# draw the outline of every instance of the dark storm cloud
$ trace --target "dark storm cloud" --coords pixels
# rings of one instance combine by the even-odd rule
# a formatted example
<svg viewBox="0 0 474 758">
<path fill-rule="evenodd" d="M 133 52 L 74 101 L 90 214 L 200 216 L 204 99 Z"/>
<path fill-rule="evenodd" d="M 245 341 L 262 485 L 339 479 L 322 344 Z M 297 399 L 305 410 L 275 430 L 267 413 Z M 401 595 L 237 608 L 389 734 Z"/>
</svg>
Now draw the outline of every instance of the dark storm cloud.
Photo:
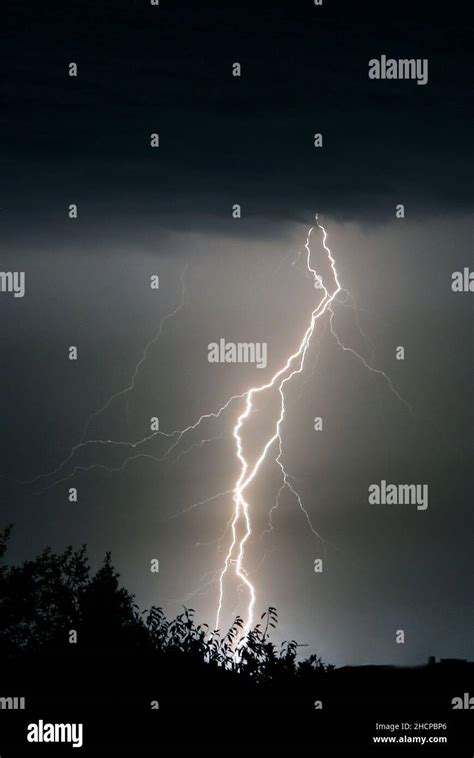
<svg viewBox="0 0 474 758">
<path fill-rule="evenodd" d="M 212 227 L 217 217 L 229 217 L 231 204 L 241 202 L 247 219 L 253 215 L 304 221 L 313 208 L 344 219 L 387 218 L 400 201 L 414 214 L 463 210 L 471 203 L 469 115 L 467 104 L 469 78 L 468 35 L 458 22 L 456 2 L 438 14 L 432 4 L 397 4 L 388 10 L 379 4 L 328 2 L 318 9 L 309 0 L 289 3 L 162 3 L 157 9 L 144 2 L 102 2 L 99 8 L 85 2 L 54 7 L 21 2 L 8 12 L 1 53 L 2 81 L 1 157 L 8 180 L 0 196 L 6 227 L 18 208 L 51 219 L 69 202 L 80 202 L 90 218 L 159 220 L 163 225 Z M 429 59 L 429 83 L 421 88 L 413 81 L 373 81 L 368 79 L 368 60 L 383 55 Z M 69 79 L 65 69 L 71 60 L 79 64 L 79 79 Z M 160 133 L 161 148 L 154 152 L 149 146 L 149 133 Z M 244 67 L 241 79 L 231 77 L 231 64 L 238 60 Z M 324 148 L 313 148 L 313 133 L 323 133 Z"/>
</svg>

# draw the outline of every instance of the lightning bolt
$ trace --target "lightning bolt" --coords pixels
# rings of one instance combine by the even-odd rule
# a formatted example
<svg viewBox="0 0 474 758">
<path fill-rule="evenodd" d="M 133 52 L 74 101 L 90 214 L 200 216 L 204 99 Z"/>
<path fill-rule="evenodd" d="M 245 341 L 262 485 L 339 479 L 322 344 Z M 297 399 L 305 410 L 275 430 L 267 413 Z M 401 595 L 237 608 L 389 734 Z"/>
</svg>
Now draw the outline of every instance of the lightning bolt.
<svg viewBox="0 0 474 758">
<path fill-rule="evenodd" d="M 327 244 L 327 232 L 316 217 L 316 225 L 323 233 L 322 245 L 326 253 L 333 274 L 333 284 L 329 290 L 325 285 L 322 278 L 311 265 L 310 239 L 315 226 L 310 227 L 306 241 L 306 268 L 313 279 L 315 288 L 323 291 L 321 300 L 312 312 L 309 324 L 297 349 L 267 383 L 249 389 L 245 395 L 245 408 L 238 418 L 233 431 L 236 449 L 236 455 L 240 464 L 240 473 L 235 485 L 233 494 L 234 508 L 233 518 L 231 524 L 232 538 L 219 579 L 219 595 L 214 629 L 218 630 L 224 601 L 224 582 L 226 575 L 233 565 L 236 577 L 248 590 L 248 604 L 241 637 L 245 638 L 253 624 L 256 599 L 256 590 L 244 565 L 245 547 L 252 533 L 249 501 L 245 498 L 245 491 L 255 478 L 271 447 L 278 441 L 278 453 L 275 460 L 282 472 L 283 483 L 278 492 L 276 502 L 270 512 L 269 523 L 272 529 L 272 513 L 278 505 L 283 489 L 287 488 L 294 497 L 305 517 L 312 534 L 322 540 L 321 536 L 314 528 L 308 512 L 304 506 L 301 496 L 293 486 L 281 460 L 283 453 L 282 449 L 281 428 L 286 413 L 284 388 L 297 374 L 301 374 L 304 368 L 306 355 L 318 321 L 328 312 L 330 330 L 340 348 L 356 357 L 370 371 L 384 378 L 393 394 L 413 413 L 411 406 L 402 398 L 385 372 L 374 368 L 354 349 L 343 344 L 334 328 L 334 314 L 333 305 L 339 293 L 345 291 L 354 304 L 357 325 L 362 335 L 366 337 L 360 326 L 357 308 L 351 294 L 343 289 L 340 283 L 334 258 Z M 256 395 L 277 386 L 280 398 L 280 412 L 272 435 L 267 439 L 257 460 L 252 466 L 245 457 L 242 435 L 254 407 L 254 399 Z M 238 538 L 238 527 L 242 521 L 244 526 L 244 535 Z M 372 360 L 375 349 L 372 345 Z"/>
<path fill-rule="evenodd" d="M 157 431 L 134 442 L 105 439 L 84 439 L 93 420 L 110 407 L 113 401 L 133 391 L 138 373 L 150 349 L 158 341 L 166 322 L 178 313 L 184 305 L 185 290 L 184 271 L 181 278 L 182 289 L 181 300 L 172 311 L 162 318 L 157 332 L 145 347 L 127 386 L 111 396 L 104 406 L 93 413 L 87 420 L 79 443 L 74 446 L 65 460 L 53 471 L 23 482 L 30 484 L 58 474 L 80 449 L 90 446 L 122 446 L 133 451 L 119 466 L 112 468 L 96 463 L 85 466 L 76 465 L 70 473 L 43 488 L 42 492 L 70 478 L 79 472 L 97 469 L 113 472 L 122 471 L 131 462 L 143 457 L 161 463 L 173 457 L 174 464 L 192 450 L 221 439 L 224 435 L 202 439 L 182 450 L 178 449 L 183 438 L 199 429 L 204 422 L 219 420 L 238 401 L 243 401 L 243 406 L 232 429 L 238 473 L 234 486 L 230 489 L 194 503 L 178 512 L 173 519 L 225 496 L 232 495 L 233 510 L 223 534 L 215 541 L 195 545 L 220 543 L 230 530 L 230 541 L 221 570 L 209 572 L 201 580 L 209 576 L 214 578 L 204 584 L 205 588 L 218 579 L 218 594 L 214 633 L 218 632 L 225 599 L 225 585 L 231 571 L 239 582 L 239 589 L 245 588 L 247 595 L 246 611 L 241 632 L 240 645 L 245 644 L 245 638 L 253 624 L 257 598 L 255 586 L 250 577 L 257 573 L 259 566 L 250 573 L 245 566 L 246 545 L 252 536 L 251 508 L 247 495 L 247 490 L 268 458 L 272 447 L 277 447 L 273 461 L 280 469 L 283 480 L 269 514 L 269 531 L 273 530 L 272 516 L 279 504 L 283 491 L 288 490 L 303 514 L 312 534 L 326 545 L 327 541 L 314 528 L 309 514 L 282 461 L 283 452 L 281 430 L 286 414 L 285 395 L 287 387 L 295 377 L 303 372 L 308 351 L 318 322 L 323 322 L 322 335 L 328 327 L 339 348 L 359 360 L 366 369 L 385 380 L 391 392 L 413 413 L 411 406 L 400 396 L 389 377 L 381 370 L 373 367 L 375 347 L 361 328 L 357 306 L 351 294 L 341 286 L 332 253 L 327 244 L 327 233 L 316 214 L 316 222 L 308 231 L 305 244 L 306 260 L 305 272 L 312 280 L 315 289 L 321 292 L 321 298 L 312 311 L 305 330 L 295 350 L 267 382 L 230 397 L 215 411 L 202 414 L 195 422 L 183 428 L 168 432 Z M 246 456 L 244 441 L 246 429 L 256 410 L 255 401 L 258 396 L 271 391 L 277 392 L 279 399 L 277 416 L 273 423 L 273 429 L 251 460 Z M 362 336 L 371 342 L 372 352 L 370 362 L 351 347 L 345 345 L 339 337 L 334 324 L 335 312 L 333 308 L 336 302 L 346 305 L 348 300 L 352 301 L 357 326 Z M 331 282 L 326 286 L 322 277 L 312 265 L 310 243 L 315 227 L 322 233 L 322 246 L 329 264 Z M 136 451 L 155 437 L 169 439 L 169 445 L 161 456 Z M 188 597 L 203 592 L 203 584 Z M 292 266 L 303 256 L 300 250 Z M 343 292 L 346 296 L 345 301 L 337 297 Z"/>
<path fill-rule="evenodd" d="M 245 408 L 238 418 L 233 430 L 237 457 L 240 464 L 240 473 L 234 487 L 234 513 L 231 525 L 232 538 L 219 579 L 219 595 L 214 629 L 218 630 L 224 599 L 224 580 L 232 564 L 236 576 L 248 590 L 248 604 L 242 632 L 243 639 L 247 635 L 253 623 L 256 600 L 256 591 L 244 566 L 245 547 L 252 533 L 249 503 L 245 496 L 245 491 L 255 478 L 272 445 L 279 439 L 279 454 L 275 460 L 282 470 L 285 484 L 293 492 L 306 515 L 312 531 L 318 536 L 314 531 L 307 513 L 298 494 L 289 482 L 288 476 L 281 461 L 281 426 L 285 417 L 285 397 L 284 388 L 295 376 L 303 371 L 307 351 L 317 322 L 327 311 L 342 288 L 338 276 L 334 259 L 330 249 L 327 245 L 327 232 L 316 217 L 316 224 L 323 234 L 322 244 L 330 264 L 334 281 L 331 291 L 326 288 L 321 277 L 311 265 L 310 239 L 315 226 L 310 227 L 305 244 L 307 269 L 313 278 L 315 288 L 323 291 L 321 300 L 312 312 L 309 324 L 296 351 L 289 356 L 284 366 L 279 369 L 267 383 L 249 389 L 245 394 Z M 277 386 L 280 399 L 280 411 L 273 433 L 267 440 L 253 465 L 248 462 L 244 453 L 242 434 L 253 410 L 255 396 Z M 242 521 L 244 526 L 244 535 L 238 538 L 238 527 Z"/>
</svg>

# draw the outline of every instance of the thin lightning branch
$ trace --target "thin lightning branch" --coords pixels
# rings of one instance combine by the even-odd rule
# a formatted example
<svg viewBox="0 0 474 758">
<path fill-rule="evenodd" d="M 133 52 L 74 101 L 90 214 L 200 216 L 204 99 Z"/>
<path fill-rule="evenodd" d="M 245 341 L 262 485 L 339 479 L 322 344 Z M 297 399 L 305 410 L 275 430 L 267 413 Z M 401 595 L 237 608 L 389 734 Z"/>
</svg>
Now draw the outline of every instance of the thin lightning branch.
<svg viewBox="0 0 474 758">
<path fill-rule="evenodd" d="M 216 494 L 198 502 L 193 503 L 177 513 L 170 516 L 168 520 L 173 520 L 198 508 L 220 498 L 228 495 L 233 494 L 233 490 L 228 490 Z"/>
<path fill-rule="evenodd" d="M 345 290 L 347 297 L 351 302 L 353 307 L 356 324 L 359 331 L 363 338 L 370 344 L 371 350 L 371 363 L 373 364 L 375 357 L 376 347 L 374 342 L 365 332 L 362 328 L 360 321 L 359 312 L 359 308 L 356 301 L 350 292 Z"/>
<path fill-rule="evenodd" d="M 223 406 L 216 412 L 204 414 L 194 423 L 181 430 L 175 430 L 170 432 L 156 431 L 135 442 L 111 440 L 89 440 L 76 444 L 71 450 L 70 454 L 53 471 L 39 475 L 29 480 L 23 480 L 19 484 L 34 484 L 38 481 L 53 476 L 61 471 L 68 462 L 72 460 L 76 452 L 81 449 L 92 445 L 105 446 L 121 446 L 136 449 L 155 438 L 160 437 L 168 438 L 177 437 L 163 455 L 159 457 L 148 454 L 140 454 L 127 458 L 119 468 L 109 469 L 104 466 L 97 465 L 98 468 L 102 468 L 107 471 L 121 471 L 131 462 L 140 458 L 147 458 L 160 463 L 168 459 L 186 434 L 197 429 L 206 419 L 218 419 L 236 399 L 242 399 L 245 394 L 230 397 Z M 78 471 L 89 470 L 95 466 L 93 465 L 87 467 L 81 466 L 76 466 L 71 473 L 48 486 L 39 490 L 37 495 L 54 487 L 58 484 L 66 481 L 73 477 Z M 181 457 L 192 449 L 199 446 L 203 443 L 208 443 L 220 439 L 223 435 L 203 440 L 189 447 L 185 452 L 179 454 L 175 460 Z"/>
<path fill-rule="evenodd" d="M 281 457 L 283 453 L 282 448 L 281 436 L 279 439 L 279 453 L 276 459 L 276 461 L 280 467 L 282 472 L 284 485 L 292 493 L 305 517 L 310 530 L 313 535 L 322 541 L 325 551 L 326 549 L 326 542 L 316 530 L 313 526 L 308 512 L 304 507 L 301 496 L 291 483 L 287 473 L 281 461 Z"/>
<path fill-rule="evenodd" d="M 273 513 L 278 509 L 280 503 L 280 499 L 283 492 L 286 488 L 286 483 L 287 482 L 283 481 L 280 486 L 277 494 L 274 503 L 270 509 L 268 516 L 268 528 L 263 531 L 261 535 L 260 539 L 263 540 L 264 535 L 270 533 L 274 533 L 273 517 Z"/>
<path fill-rule="evenodd" d="M 400 395 L 394 386 L 390 378 L 383 370 L 374 368 L 356 351 L 354 349 L 343 344 L 338 335 L 334 329 L 333 320 L 335 315 L 333 310 L 329 307 L 330 317 L 329 321 L 331 334 L 334 336 L 339 347 L 345 352 L 349 352 L 355 357 L 372 373 L 381 376 L 387 383 L 391 391 L 397 398 L 408 410 L 413 417 L 415 416 L 412 406 Z"/>
<path fill-rule="evenodd" d="M 109 473 L 115 473 L 124 471 L 127 466 L 132 462 L 140 459 L 151 460 L 155 462 L 159 462 L 162 460 L 150 454 L 145 454 L 141 453 L 127 459 L 118 466 L 114 467 L 109 467 L 102 464 L 95 463 L 88 465 L 76 465 L 68 475 L 60 479 L 56 480 L 51 484 L 42 488 L 34 493 L 36 495 L 40 495 L 52 489 L 58 485 L 67 482 L 77 474 L 81 472 L 88 472 L 94 470 L 100 470 Z"/>
<path fill-rule="evenodd" d="M 238 399 L 242 399 L 246 396 L 246 392 L 241 394 L 232 396 L 226 401 L 224 405 L 219 408 L 217 412 L 212 412 L 201 415 L 197 421 L 182 430 L 179 430 L 172 433 L 173 435 L 178 434 L 177 438 L 173 444 L 168 449 L 165 455 L 167 458 L 179 444 L 182 438 L 188 433 L 197 429 L 201 425 L 203 421 L 210 419 L 219 419 L 221 415 L 225 412 L 234 401 Z"/>
<path fill-rule="evenodd" d="M 76 465 L 73 469 L 67 476 L 56 480 L 51 484 L 36 491 L 34 494 L 39 495 L 54 488 L 59 484 L 67 482 L 78 473 L 83 472 L 88 472 L 94 470 L 101 470 L 110 473 L 115 473 L 124 471 L 129 464 L 138 460 L 151 460 L 157 463 L 161 463 L 167 460 L 168 456 L 168 450 L 164 455 L 160 457 L 149 454 L 142 453 L 126 458 L 119 466 L 111 467 L 95 463 L 86 466 Z M 223 433 L 215 437 L 207 439 L 203 439 L 191 445 L 180 453 L 172 462 L 174 464 L 194 449 L 203 447 L 203 446 L 222 439 L 225 435 Z M 133 444 L 131 443 L 121 443 L 113 442 L 114 445 Z M 100 444 L 107 444 L 107 441 L 100 441 Z M 138 443 L 133 445 L 136 447 Z"/>
<path fill-rule="evenodd" d="M 49 478 L 60 472 L 73 458 L 76 452 L 86 447 L 95 445 L 100 446 L 107 446 L 126 447 L 135 449 L 146 442 L 158 435 L 170 437 L 175 433 L 168 433 L 156 431 L 143 439 L 136 442 L 120 441 L 109 439 L 88 440 L 77 444 L 71 448 L 69 455 L 58 465 L 56 469 L 46 473 L 40 474 L 33 478 L 28 480 L 24 480 L 19 483 L 23 484 L 34 484 L 40 480 Z M 42 492 L 54 486 L 59 483 L 71 478 L 72 474 L 70 474 L 66 477 L 56 481 L 50 486 L 39 491 Z"/>
<path fill-rule="evenodd" d="M 225 528 L 219 537 L 215 538 L 215 539 L 203 542 L 204 541 L 198 541 L 195 546 L 196 548 L 201 547 L 206 547 L 212 545 L 220 545 L 221 542 L 226 535 L 229 530 L 231 526 L 231 520 L 229 520 Z M 216 571 L 214 573 L 218 575 L 219 571 Z"/>
<path fill-rule="evenodd" d="M 172 462 L 175 465 L 182 457 L 186 455 L 194 449 L 198 448 L 202 448 L 203 446 L 222 439 L 225 435 L 225 433 L 221 433 L 220 435 L 207 439 L 202 439 L 194 443 L 187 448 L 182 451 L 176 456 Z M 165 459 L 168 457 L 169 453 L 167 452 L 163 459 Z"/>
<path fill-rule="evenodd" d="M 89 427 L 94 418 L 100 415 L 109 408 L 113 401 L 118 398 L 126 395 L 134 389 L 137 376 L 141 367 L 146 360 L 147 355 L 150 349 L 157 341 L 161 335 L 166 322 L 171 319 L 183 308 L 186 290 L 185 283 L 185 277 L 188 266 L 186 263 L 181 276 L 181 298 L 179 303 L 174 310 L 167 314 L 161 319 L 158 330 L 154 337 L 148 342 L 143 350 L 142 355 L 135 367 L 132 377 L 128 386 L 111 396 L 104 406 L 91 414 L 86 423 L 81 438 L 81 442 L 83 442 Z"/>
<path fill-rule="evenodd" d="M 172 437 L 179 434 L 179 430 L 169 433 L 156 431 L 136 442 L 119 441 L 108 439 L 84 439 L 93 420 L 107 410 L 115 399 L 125 396 L 135 388 L 135 382 L 141 367 L 145 361 L 150 349 L 158 340 L 167 321 L 173 318 L 183 308 L 186 294 L 185 279 L 188 264 L 186 264 L 181 275 L 181 296 L 180 301 L 174 309 L 162 317 L 157 331 L 153 338 L 145 345 L 140 359 L 135 367 L 129 385 L 111 396 L 109 398 L 105 405 L 93 412 L 86 421 L 79 443 L 73 446 L 68 456 L 52 471 L 41 474 L 31 479 L 21 481 L 20 484 L 34 484 L 38 481 L 49 478 L 60 472 L 73 458 L 80 449 L 93 445 L 114 446 L 122 446 L 134 449 L 158 436 L 165 437 Z"/>
</svg>

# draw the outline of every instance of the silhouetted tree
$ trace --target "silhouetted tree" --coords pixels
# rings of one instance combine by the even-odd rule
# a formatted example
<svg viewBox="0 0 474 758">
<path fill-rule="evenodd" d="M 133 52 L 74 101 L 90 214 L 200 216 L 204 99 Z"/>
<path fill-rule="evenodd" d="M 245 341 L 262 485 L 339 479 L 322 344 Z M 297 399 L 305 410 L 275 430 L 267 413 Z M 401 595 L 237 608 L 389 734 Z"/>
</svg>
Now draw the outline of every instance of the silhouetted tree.
<svg viewBox="0 0 474 758">
<path fill-rule="evenodd" d="M 81 643 L 87 646 L 101 648 L 136 646 L 144 645 L 147 638 L 145 627 L 134 602 L 134 595 L 119 586 L 119 573 L 115 571 L 111 561 L 111 555 L 108 551 L 102 566 L 95 575 L 79 592 L 79 631 Z"/>
<path fill-rule="evenodd" d="M 5 655 L 23 651 L 35 651 L 46 645 L 59 644 L 66 639 L 66 630 L 79 622 L 78 592 L 88 581 L 89 569 L 86 556 L 86 546 L 75 551 L 70 546 L 60 555 L 54 554 L 48 547 L 34 560 L 25 562 L 20 566 L 7 567 L 3 565 L 0 575 L 0 652 Z M 0 543 L 2 557 L 11 529 L 3 531 Z"/>
<path fill-rule="evenodd" d="M 218 630 L 212 632 L 206 624 L 197 624 L 194 619 L 194 609 L 185 609 L 173 620 L 167 620 L 162 608 L 154 607 L 140 613 L 133 594 L 119 585 L 119 574 L 113 567 L 110 553 L 106 553 L 102 567 L 91 577 L 85 545 L 76 550 L 69 546 L 62 554 L 55 554 L 48 547 L 35 559 L 18 566 L 5 566 L 3 558 L 11 531 L 11 526 L 0 532 L 0 655 L 9 657 L 24 653 L 33 653 L 50 648 L 68 648 L 69 654 L 96 650 L 102 655 L 117 649 L 150 653 L 168 672 L 205 670 L 209 676 L 212 671 L 260 685 L 310 679 L 316 675 L 323 675 L 329 668 L 314 654 L 304 661 L 297 661 L 298 644 L 294 640 L 284 642 L 278 650 L 270 638 L 270 631 L 276 627 L 278 617 L 276 609 L 271 607 L 262 615 L 259 623 L 243 637 L 243 620 L 238 616 L 223 637 Z M 77 631 L 77 646 L 69 644 L 69 630 Z"/>
</svg>

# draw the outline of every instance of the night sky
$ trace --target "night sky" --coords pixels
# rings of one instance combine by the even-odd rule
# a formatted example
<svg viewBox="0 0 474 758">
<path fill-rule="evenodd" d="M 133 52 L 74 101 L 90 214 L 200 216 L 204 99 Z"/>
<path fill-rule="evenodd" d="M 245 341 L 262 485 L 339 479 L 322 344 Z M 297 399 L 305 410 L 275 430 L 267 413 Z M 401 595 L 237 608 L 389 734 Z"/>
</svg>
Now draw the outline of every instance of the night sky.
<svg viewBox="0 0 474 758">
<path fill-rule="evenodd" d="M 343 283 L 357 304 L 342 296 L 334 306 L 334 323 L 341 340 L 386 375 L 414 413 L 391 391 L 388 382 L 338 345 L 324 320 L 316 328 L 303 373 L 287 389 L 287 412 L 282 433 L 284 463 L 321 539 L 313 536 L 294 497 L 286 490 L 274 515 L 274 534 L 263 534 L 282 479 L 273 453 L 249 491 L 254 535 L 246 548 L 246 564 L 257 590 L 257 616 L 271 604 L 281 616 L 277 639 L 296 639 L 335 664 L 424 662 L 427 656 L 474 658 L 472 463 L 473 293 L 451 291 L 451 274 L 472 265 L 471 39 L 459 12 L 463 4 L 336 2 L 181 2 L 129 0 L 40 3 L 19 1 L 2 13 L 0 143 L 1 271 L 25 271 L 25 297 L 1 293 L 1 524 L 15 522 L 8 558 L 13 562 L 31 558 L 48 544 L 56 550 L 87 543 L 94 568 L 109 548 L 124 583 L 144 609 L 155 603 L 174 615 L 184 603 L 212 625 L 217 601 L 217 573 L 224 560 L 230 534 L 221 539 L 233 508 L 230 494 L 184 512 L 189 506 L 232 488 L 238 474 L 232 432 L 241 404 L 185 437 L 167 461 L 158 463 L 170 440 L 160 435 L 131 452 L 126 446 L 89 444 L 71 453 L 81 439 L 137 442 L 150 434 L 150 417 L 158 416 L 163 433 L 183 428 L 273 374 L 300 342 L 318 296 L 304 266 L 304 243 L 317 211 Z M 222 339 L 268 343 L 268 367 L 208 363 L 208 344 Z M 367 63 L 381 56 L 429 60 L 429 82 L 422 87 L 412 80 L 370 80 Z M 429 505 L 370 505 L 367 487 L 379 481 L 429 484 Z M 245 594 L 230 579 L 223 622 L 245 611 Z M 276 407 L 270 401 L 259 410 L 247 444 L 255 445 Z M 150 340 L 131 389 L 86 423 L 93 413 L 128 386 Z M 313 233 L 314 261 L 322 261 L 321 235 Z M 149 572 L 152 558 L 160 559 L 159 575 Z M 67 500 L 70 486 L 78 489 L 78 503 Z M 397 629 L 405 630 L 405 644 L 394 643 Z M 67 358 L 70 345 L 78 347 L 78 361 Z M 159 133 L 160 148 L 150 147 L 151 133 Z M 78 219 L 68 218 L 69 204 L 77 204 Z M 78 63 L 78 77 L 68 76 L 69 63 Z M 323 574 L 313 572 L 318 557 L 324 560 Z M 323 147 L 314 147 L 314 133 L 323 134 Z M 241 204 L 242 218 L 232 218 L 233 205 Z M 323 417 L 323 431 L 313 430 L 316 416 Z M 154 274 L 160 277 L 159 291 L 149 287 Z M 233 63 L 241 63 L 241 77 L 232 76 Z M 405 206 L 405 218 L 395 217 L 398 204 Z M 395 359 L 398 346 L 405 348 L 405 360 Z"/>
</svg>

